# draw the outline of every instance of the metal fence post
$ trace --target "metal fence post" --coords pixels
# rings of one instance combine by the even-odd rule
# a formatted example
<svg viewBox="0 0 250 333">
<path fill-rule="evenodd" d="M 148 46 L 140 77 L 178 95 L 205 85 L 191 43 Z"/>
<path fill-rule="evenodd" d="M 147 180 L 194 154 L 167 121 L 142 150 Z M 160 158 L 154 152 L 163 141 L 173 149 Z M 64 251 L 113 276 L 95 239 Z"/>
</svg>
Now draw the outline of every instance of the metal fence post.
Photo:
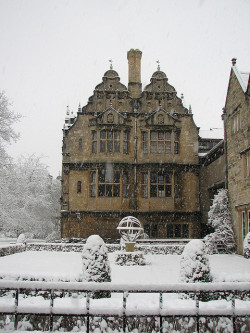
<svg viewBox="0 0 250 333">
<path fill-rule="evenodd" d="M 54 290 L 50 290 L 50 332 L 54 331 L 53 330 L 53 313 L 54 297 Z"/>
<path fill-rule="evenodd" d="M 163 294 L 164 293 L 160 292 L 159 299 L 160 315 L 159 317 L 160 321 L 160 333 L 164 332 L 163 331 L 163 326 L 162 328 L 163 324 L 162 312 L 163 304 Z"/>
<path fill-rule="evenodd" d="M 233 313 L 232 317 L 233 329 L 233 333 L 236 333 L 236 325 L 235 310 L 235 292 L 233 292 L 232 299 L 232 303 Z"/>
<path fill-rule="evenodd" d="M 90 329 L 90 324 L 89 319 L 91 318 L 89 318 L 90 302 L 90 294 L 91 293 L 87 292 L 86 302 L 87 318 L 87 333 L 88 333 L 90 332 L 89 327 Z"/>
<path fill-rule="evenodd" d="M 19 289 L 16 289 L 15 302 L 15 312 L 14 316 L 15 314 L 15 318 L 14 325 L 16 331 L 17 329 L 18 324 L 18 320 L 17 316 L 18 318 L 17 310 L 19 298 Z"/>
<path fill-rule="evenodd" d="M 126 331 L 126 303 L 128 294 L 127 292 L 123 292 L 123 333 L 127 332 Z"/>
<path fill-rule="evenodd" d="M 197 333 L 201 332 L 200 331 L 199 322 L 199 292 L 195 292 L 195 296 L 196 310 L 196 327 Z"/>
</svg>

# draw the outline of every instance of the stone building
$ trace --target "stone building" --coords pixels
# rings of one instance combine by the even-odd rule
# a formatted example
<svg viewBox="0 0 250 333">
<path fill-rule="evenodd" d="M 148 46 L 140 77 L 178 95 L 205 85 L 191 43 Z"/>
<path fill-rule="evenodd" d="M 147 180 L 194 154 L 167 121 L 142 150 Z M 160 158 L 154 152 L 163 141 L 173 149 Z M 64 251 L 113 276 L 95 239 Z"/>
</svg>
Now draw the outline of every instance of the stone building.
<svg viewBox="0 0 250 333">
<path fill-rule="evenodd" d="M 199 130 L 194 122 L 192 112 L 183 105 L 182 98 L 178 97 L 175 88 L 169 84 L 167 75 L 159 69 L 153 73 L 149 83 L 142 91 L 141 76 L 141 51 L 132 49 L 127 53 L 128 63 L 128 87 L 121 83 L 118 73 L 111 67 L 104 75 L 101 83 L 97 85 L 86 106 L 79 108 L 76 119 L 69 112 L 63 132 L 62 196 L 61 232 L 63 238 L 85 238 L 94 233 L 106 238 L 118 238 L 117 227 L 118 223 L 124 216 L 133 215 L 140 220 L 150 238 L 200 238 L 200 225 L 201 215 L 200 208 L 199 159 L 198 155 L 199 137 Z"/>
<path fill-rule="evenodd" d="M 250 231 L 249 227 L 250 223 L 250 125 L 249 88 L 249 73 L 245 72 L 239 71 L 236 65 L 236 59 L 232 59 L 232 65 L 223 116 L 225 133 L 226 165 L 226 180 L 229 193 L 230 206 L 238 248 L 238 252 L 242 254 L 242 246 L 245 235 Z"/>
<path fill-rule="evenodd" d="M 203 152 L 205 148 L 199 149 L 200 165 L 200 196 L 201 218 L 201 236 L 203 237 L 209 233 L 214 231 L 207 226 L 208 217 L 208 213 L 213 200 L 214 196 L 220 188 L 225 188 L 226 170 L 225 144 L 223 138 L 218 140 L 213 140 L 213 143 L 216 143 L 211 149 L 206 152 Z M 209 147 L 210 149 L 211 145 L 212 139 L 208 139 Z M 202 139 L 201 141 L 203 148 L 205 139 Z"/>
</svg>

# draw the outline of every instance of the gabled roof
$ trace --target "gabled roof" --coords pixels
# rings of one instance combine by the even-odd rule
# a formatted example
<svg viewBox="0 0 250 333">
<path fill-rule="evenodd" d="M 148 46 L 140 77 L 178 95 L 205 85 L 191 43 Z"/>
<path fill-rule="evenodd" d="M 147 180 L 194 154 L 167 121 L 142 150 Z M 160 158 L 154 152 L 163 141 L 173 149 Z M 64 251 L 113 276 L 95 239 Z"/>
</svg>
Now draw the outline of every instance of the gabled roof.
<svg viewBox="0 0 250 333">
<path fill-rule="evenodd" d="M 233 64 L 232 69 L 234 72 L 239 82 L 244 93 L 247 91 L 248 86 L 249 82 L 249 78 L 250 74 L 249 72 L 245 72 L 239 71 L 237 67 L 235 66 L 237 65 L 234 65 Z"/>
<path fill-rule="evenodd" d="M 162 111 L 170 117 L 174 119 L 174 120 L 178 120 L 179 119 L 167 111 L 160 105 L 156 110 L 151 113 L 150 112 L 147 116 L 146 114 L 146 118 L 145 116 L 146 120 L 152 117 L 157 113 L 160 111 Z"/>
<path fill-rule="evenodd" d="M 112 102 L 111 102 L 108 108 L 104 110 L 96 115 L 96 118 L 102 117 L 105 113 L 109 111 L 113 111 L 117 113 L 117 114 L 125 119 L 126 119 L 126 116 L 117 110 L 112 106 Z"/>
</svg>

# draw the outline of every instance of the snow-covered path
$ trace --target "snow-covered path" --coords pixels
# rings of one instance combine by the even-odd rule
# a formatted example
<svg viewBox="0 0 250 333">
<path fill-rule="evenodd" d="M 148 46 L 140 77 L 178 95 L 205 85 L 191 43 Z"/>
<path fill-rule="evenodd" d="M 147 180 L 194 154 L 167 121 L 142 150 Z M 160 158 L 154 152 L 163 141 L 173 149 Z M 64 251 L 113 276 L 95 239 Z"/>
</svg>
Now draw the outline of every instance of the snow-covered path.
<svg viewBox="0 0 250 333">
<path fill-rule="evenodd" d="M 31 251 L 29 252 L 24 252 L 0 258 L 0 276 L 7 279 L 26 278 L 30 278 L 50 280 L 72 281 L 79 280 L 81 273 L 82 266 L 80 253 L 68 252 L 51 252 L 43 251 L 39 252 Z M 114 264 L 115 253 L 110 253 L 109 257 L 111 264 L 111 274 L 113 283 L 150 284 L 173 283 L 178 282 L 179 276 L 179 266 L 180 256 L 176 255 L 146 255 L 145 258 L 151 264 L 144 266 L 119 266 Z M 209 257 L 212 275 L 215 281 L 250 281 L 250 261 L 239 255 L 214 255 Z"/>
</svg>

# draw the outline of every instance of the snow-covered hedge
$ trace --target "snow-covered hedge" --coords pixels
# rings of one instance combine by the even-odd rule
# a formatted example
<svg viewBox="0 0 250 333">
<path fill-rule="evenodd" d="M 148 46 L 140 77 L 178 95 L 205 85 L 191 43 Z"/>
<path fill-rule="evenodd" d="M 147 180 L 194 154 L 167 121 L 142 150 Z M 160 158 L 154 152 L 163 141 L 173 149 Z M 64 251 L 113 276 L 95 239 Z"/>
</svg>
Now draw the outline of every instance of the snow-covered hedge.
<svg viewBox="0 0 250 333">
<path fill-rule="evenodd" d="M 83 268 L 82 266 L 83 274 L 83 281 L 88 282 L 96 282 L 100 283 L 105 282 L 111 282 L 111 273 L 110 264 L 108 258 L 108 254 L 106 246 L 102 238 L 98 235 L 93 235 L 88 238 L 86 243 L 82 252 L 82 258 Z M 108 291 L 99 292 L 93 292 L 91 295 L 92 298 L 104 298 L 111 297 L 111 293 Z"/>
<path fill-rule="evenodd" d="M 66 252 L 82 252 L 84 244 L 74 243 L 60 243 L 26 243 L 26 251 L 45 251 Z M 164 254 L 162 255 L 171 254 L 178 255 L 182 254 L 184 248 L 184 244 L 173 244 L 175 245 L 169 244 L 164 245 L 140 244 L 135 244 L 135 251 L 143 252 L 143 254 Z M 25 246 L 22 244 L 14 245 L 8 245 L 0 247 L 0 256 L 3 256 L 20 252 L 25 251 Z M 119 244 L 106 244 L 108 253 L 116 252 L 121 250 L 124 248 Z M 3 250 L 1 249 L 6 248 Z"/>
<path fill-rule="evenodd" d="M 0 257 L 9 255 L 21 252 L 24 252 L 26 249 L 25 244 L 12 244 L 10 245 L 4 245 L 0 247 Z"/>
<path fill-rule="evenodd" d="M 143 266 L 147 264 L 143 254 L 142 252 L 120 252 L 116 254 L 115 263 L 121 266 L 131 266 L 136 265 Z"/>
</svg>

